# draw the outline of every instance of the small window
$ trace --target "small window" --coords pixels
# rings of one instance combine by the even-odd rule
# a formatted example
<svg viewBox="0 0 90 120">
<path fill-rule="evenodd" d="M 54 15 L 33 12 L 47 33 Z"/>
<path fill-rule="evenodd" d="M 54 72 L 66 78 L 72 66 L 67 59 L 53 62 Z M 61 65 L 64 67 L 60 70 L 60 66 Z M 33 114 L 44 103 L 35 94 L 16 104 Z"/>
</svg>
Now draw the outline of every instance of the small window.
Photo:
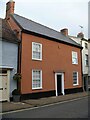
<svg viewBox="0 0 90 120">
<path fill-rule="evenodd" d="M 77 52 L 73 52 L 72 50 L 72 64 L 78 64 L 78 59 Z"/>
<path fill-rule="evenodd" d="M 73 85 L 78 85 L 78 72 L 73 72 Z"/>
<path fill-rule="evenodd" d="M 0 70 L 0 74 L 7 74 L 7 70 Z"/>
<path fill-rule="evenodd" d="M 40 70 L 32 70 L 32 89 L 41 89 L 42 87 L 42 71 Z"/>
<path fill-rule="evenodd" d="M 88 66 L 88 55 L 86 53 L 85 58 L 85 66 Z"/>
<path fill-rule="evenodd" d="M 38 43 L 32 42 L 32 59 L 35 60 L 42 60 L 42 44 Z"/>
<path fill-rule="evenodd" d="M 85 48 L 88 49 L 88 45 L 89 44 L 85 43 Z"/>
</svg>

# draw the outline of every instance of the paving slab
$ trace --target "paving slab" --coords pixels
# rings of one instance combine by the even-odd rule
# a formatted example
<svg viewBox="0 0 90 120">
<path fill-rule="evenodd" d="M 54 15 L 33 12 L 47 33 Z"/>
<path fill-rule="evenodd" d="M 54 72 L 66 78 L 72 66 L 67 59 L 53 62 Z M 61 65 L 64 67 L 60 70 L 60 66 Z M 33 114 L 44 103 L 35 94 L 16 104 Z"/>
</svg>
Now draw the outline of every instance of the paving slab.
<svg viewBox="0 0 90 120">
<path fill-rule="evenodd" d="M 24 109 L 32 107 L 31 105 L 25 103 L 19 102 L 3 102 L 2 105 L 2 112 L 14 111 L 17 110 Z"/>
</svg>

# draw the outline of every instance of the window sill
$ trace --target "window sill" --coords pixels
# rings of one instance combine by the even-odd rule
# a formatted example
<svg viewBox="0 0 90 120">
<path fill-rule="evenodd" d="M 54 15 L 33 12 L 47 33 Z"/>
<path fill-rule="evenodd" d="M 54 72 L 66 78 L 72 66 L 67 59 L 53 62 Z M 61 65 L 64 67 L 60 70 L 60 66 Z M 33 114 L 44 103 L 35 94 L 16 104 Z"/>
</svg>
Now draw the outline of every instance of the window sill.
<svg viewBox="0 0 90 120">
<path fill-rule="evenodd" d="M 39 88 L 32 88 L 32 90 L 41 90 L 43 88 L 41 87 Z"/>
<path fill-rule="evenodd" d="M 33 61 L 42 61 L 42 59 L 38 59 L 32 58 Z"/>
<path fill-rule="evenodd" d="M 80 84 L 73 84 L 73 86 L 78 86 Z"/>
<path fill-rule="evenodd" d="M 78 65 L 78 63 L 74 64 L 76 63 L 71 63 L 74 65 Z"/>
</svg>

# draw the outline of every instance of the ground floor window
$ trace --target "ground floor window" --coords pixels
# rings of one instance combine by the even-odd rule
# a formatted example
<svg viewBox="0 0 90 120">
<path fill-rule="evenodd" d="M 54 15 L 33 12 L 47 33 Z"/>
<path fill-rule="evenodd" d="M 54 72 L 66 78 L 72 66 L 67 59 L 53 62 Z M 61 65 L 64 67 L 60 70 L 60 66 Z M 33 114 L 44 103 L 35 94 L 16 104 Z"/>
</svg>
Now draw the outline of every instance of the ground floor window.
<svg viewBox="0 0 90 120">
<path fill-rule="evenodd" d="M 73 85 L 78 85 L 78 72 L 74 71 L 73 74 Z"/>
<path fill-rule="evenodd" d="M 32 89 L 41 89 L 42 87 L 42 71 L 40 70 L 32 70 Z"/>
</svg>

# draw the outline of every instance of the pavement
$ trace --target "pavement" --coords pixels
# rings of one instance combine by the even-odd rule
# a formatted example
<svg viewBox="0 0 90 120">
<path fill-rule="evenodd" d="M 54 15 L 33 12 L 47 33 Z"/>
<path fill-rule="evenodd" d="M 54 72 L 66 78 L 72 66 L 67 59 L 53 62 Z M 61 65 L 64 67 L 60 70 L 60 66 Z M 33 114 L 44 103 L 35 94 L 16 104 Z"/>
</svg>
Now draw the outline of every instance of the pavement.
<svg viewBox="0 0 90 120">
<path fill-rule="evenodd" d="M 71 100 L 81 98 L 88 96 L 88 92 L 82 92 L 78 93 L 71 94 L 65 95 L 57 96 L 42 98 L 38 99 L 34 99 L 24 100 L 20 102 L 4 102 L 0 103 L 0 106 L 2 106 L 2 110 L 0 111 L 1 113 L 13 111 L 24 109 L 33 108 L 33 107 L 37 107 L 45 105 L 53 104 L 59 102 Z"/>
</svg>

